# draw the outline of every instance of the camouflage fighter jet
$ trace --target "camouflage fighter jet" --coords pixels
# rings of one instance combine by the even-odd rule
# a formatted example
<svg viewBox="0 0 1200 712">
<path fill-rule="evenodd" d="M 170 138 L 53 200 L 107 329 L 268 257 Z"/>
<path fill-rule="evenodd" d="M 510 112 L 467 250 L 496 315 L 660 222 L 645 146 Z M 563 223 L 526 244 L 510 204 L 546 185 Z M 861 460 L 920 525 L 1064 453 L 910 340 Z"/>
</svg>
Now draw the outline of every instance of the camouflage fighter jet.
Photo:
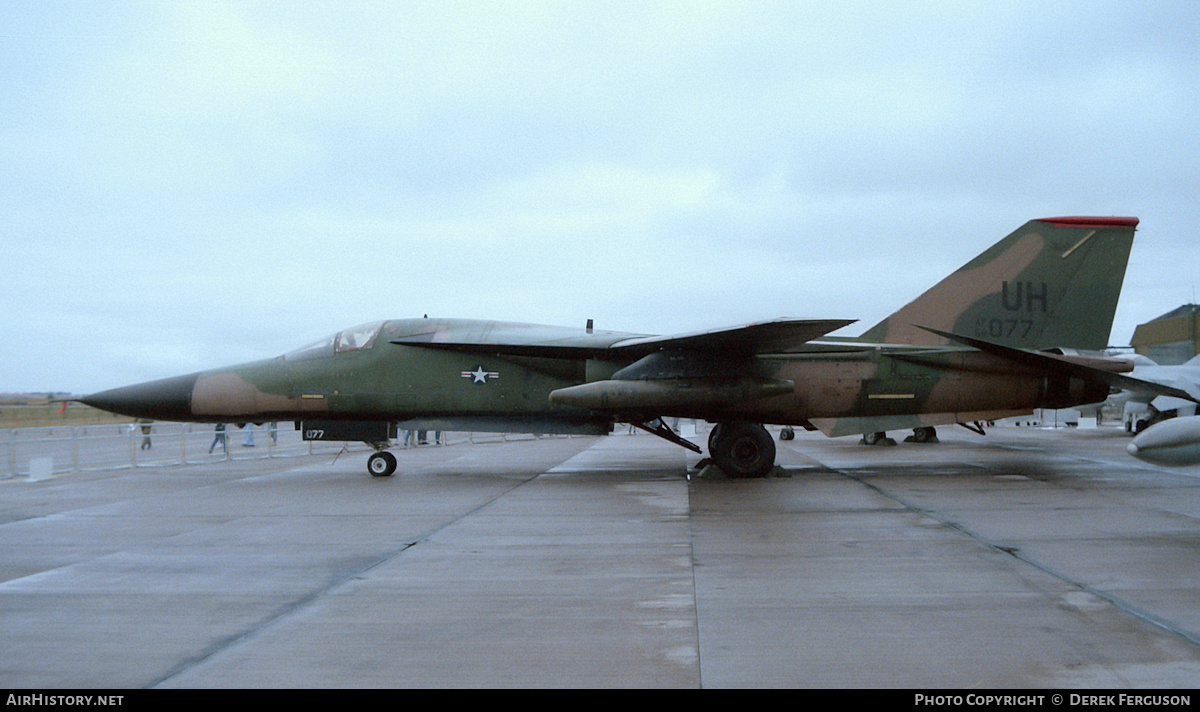
<svg viewBox="0 0 1200 712">
<path fill-rule="evenodd" d="M 761 476 L 774 466 L 776 449 L 765 424 L 820 430 L 830 436 L 863 434 L 873 440 L 891 430 L 912 428 L 917 441 L 934 440 L 935 425 L 964 424 L 1104 400 L 1115 376 L 1132 368 L 1126 361 L 1078 353 L 1106 348 L 1136 226 L 1137 218 L 1065 217 L 1030 221 L 858 338 L 825 336 L 853 319 L 783 319 L 698 333 L 662 336 L 488 321 L 441 319 L 379 321 L 355 327 L 275 358 L 105 391 L 81 399 L 92 406 L 134 417 L 176 421 L 251 423 L 292 420 L 306 439 L 367 442 L 378 451 L 367 460 L 371 475 L 392 475 L 398 461 L 387 449 L 399 428 L 454 431 L 603 434 L 625 421 L 698 453 L 701 449 L 666 426 L 667 418 L 694 418 L 714 423 L 707 442 L 711 460 L 730 476 Z"/>
</svg>

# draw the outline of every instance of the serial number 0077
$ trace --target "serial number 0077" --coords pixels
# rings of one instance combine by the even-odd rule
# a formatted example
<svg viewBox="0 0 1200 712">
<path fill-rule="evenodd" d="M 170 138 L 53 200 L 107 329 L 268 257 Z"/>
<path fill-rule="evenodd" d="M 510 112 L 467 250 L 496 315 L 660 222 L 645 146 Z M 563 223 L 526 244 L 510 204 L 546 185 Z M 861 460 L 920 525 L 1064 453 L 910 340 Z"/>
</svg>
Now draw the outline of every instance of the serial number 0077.
<svg viewBox="0 0 1200 712">
<path fill-rule="evenodd" d="M 995 318 L 987 320 L 981 320 L 976 324 L 975 337 L 1007 338 L 1027 338 L 1035 326 L 1034 320 L 1024 319 L 1004 319 Z"/>
</svg>

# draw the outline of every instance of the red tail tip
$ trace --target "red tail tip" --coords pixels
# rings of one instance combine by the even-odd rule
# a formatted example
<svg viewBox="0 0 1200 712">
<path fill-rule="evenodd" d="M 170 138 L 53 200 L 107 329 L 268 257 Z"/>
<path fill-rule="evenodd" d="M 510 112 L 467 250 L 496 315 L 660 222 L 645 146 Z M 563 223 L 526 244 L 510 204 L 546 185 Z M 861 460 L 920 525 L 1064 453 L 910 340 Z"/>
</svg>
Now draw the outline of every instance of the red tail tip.
<svg viewBox="0 0 1200 712">
<path fill-rule="evenodd" d="M 1139 223 L 1139 219 L 1135 217 L 1105 217 L 1083 216 L 1069 216 L 1065 217 L 1042 218 L 1038 221 L 1045 222 L 1064 227 L 1090 227 L 1094 228 L 1107 227 L 1136 227 Z"/>
</svg>

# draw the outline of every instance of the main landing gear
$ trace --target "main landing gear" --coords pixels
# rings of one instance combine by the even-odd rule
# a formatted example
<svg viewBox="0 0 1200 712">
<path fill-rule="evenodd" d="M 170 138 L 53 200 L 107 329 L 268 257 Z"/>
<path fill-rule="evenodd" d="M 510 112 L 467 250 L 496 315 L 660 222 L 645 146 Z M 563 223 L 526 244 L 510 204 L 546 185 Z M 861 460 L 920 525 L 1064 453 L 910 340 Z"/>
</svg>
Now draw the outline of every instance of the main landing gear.
<svg viewBox="0 0 1200 712">
<path fill-rule="evenodd" d="M 715 425 L 709 433 L 708 450 L 711 461 L 729 477 L 736 478 L 766 476 L 775 465 L 776 448 L 772 437 L 762 425 L 748 422 L 724 422 Z M 700 454 L 702 450 L 693 443 L 682 438 L 664 423 L 661 418 L 654 421 L 632 422 L 636 427 Z"/>
<path fill-rule="evenodd" d="M 729 422 L 716 425 L 709 434 L 708 450 L 713 462 L 727 475 L 734 478 L 751 477 L 762 477 L 769 473 L 775 464 L 776 448 L 772 437 L 761 424 L 742 422 Z"/>
</svg>

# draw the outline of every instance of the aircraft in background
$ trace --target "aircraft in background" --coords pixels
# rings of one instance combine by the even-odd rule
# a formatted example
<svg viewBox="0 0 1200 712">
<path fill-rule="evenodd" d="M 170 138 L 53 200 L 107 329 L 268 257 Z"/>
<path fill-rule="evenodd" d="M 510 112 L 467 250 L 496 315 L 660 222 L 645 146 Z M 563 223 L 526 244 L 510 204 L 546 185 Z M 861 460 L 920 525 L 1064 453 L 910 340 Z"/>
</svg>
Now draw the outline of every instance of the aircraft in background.
<svg viewBox="0 0 1200 712">
<path fill-rule="evenodd" d="M 1142 356 L 1131 375 L 1140 381 L 1171 386 L 1186 393 L 1187 397 L 1161 394 L 1161 389 L 1133 389 L 1122 392 L 1127 398 L 1124 408 L 1126 428 L 1136 435 L 1126 450 L 1135 458 L 1151 463 L 1173 466 L 1200 465 L 1200 417 L 1196 417 L 1197 405 L 1200 400 L 1200 355 L 1180 365 L 1160 366 Z"/>
<path fill-rule="evenodd" d="M 774 466 L 776 447 L 764 423 L 819 430 L 830 436 L 863 434 L 875 440 L 890 430 L 912 428 L 917 441 L 935 440 L 935 426 L 997 419 L 1043 408 L 1063 408 L 1103 400 L 1132 367 L 1126 360 L 1080 353 L 1105 349 L 1138 219 L 1107 217 L 1062 217 L 1030 221 L 858 338 L 826 336 L 853 321 L 840 319 L 783 319 L 698 333 L 659 336 L 524 324 L 452 319 L 414 319 L 374 322 L 346 330 L 280 357 L 104 391 L 81 399 L 85 404 L 122 414 L 160 420 L 240 423 L 294 420 L 306 440 L 364 441 L 376 449 L 367 468 L 375 476 L 392 475 L 398 462 L 387 450 L 398 429 L 604 434 L 623 421 L 700 453 L 702 448 L 673 432 L 666 418 L 694 418 L 714 423 L 707 441 L 710 459 L 731 477 L 764 475 Z"/>
<path fill-rule="evenodd" d="M 1159 365 L 1147 357 L 1135 356 L 1133 360 L 1134 368 L 1130 375 L 1139 381 L 1175 387 L 1188 393 L 1192 397 L 1184 398 L 1162 394 L 1158 388 L 1129 389 L 1111 397 L 1110 401 L 1123 402 L 1123 420 L 1127 431 L 1136 434 L 1155 424 L 1174 417 L 1196 415 L 1197 399 L 1200 395 L 1200 355 L 1180 365 Z"/>
<path fill-rule="evenodd" d="M 1173 418 L 1153 425 L 1135 436 L 1133 440 L 1127 447 L 1129 454 L 1140 460 L 1160 465 L 1177 466 L 1200 465 L 1200 416 L 1193 415 Z"/>
</svg>

